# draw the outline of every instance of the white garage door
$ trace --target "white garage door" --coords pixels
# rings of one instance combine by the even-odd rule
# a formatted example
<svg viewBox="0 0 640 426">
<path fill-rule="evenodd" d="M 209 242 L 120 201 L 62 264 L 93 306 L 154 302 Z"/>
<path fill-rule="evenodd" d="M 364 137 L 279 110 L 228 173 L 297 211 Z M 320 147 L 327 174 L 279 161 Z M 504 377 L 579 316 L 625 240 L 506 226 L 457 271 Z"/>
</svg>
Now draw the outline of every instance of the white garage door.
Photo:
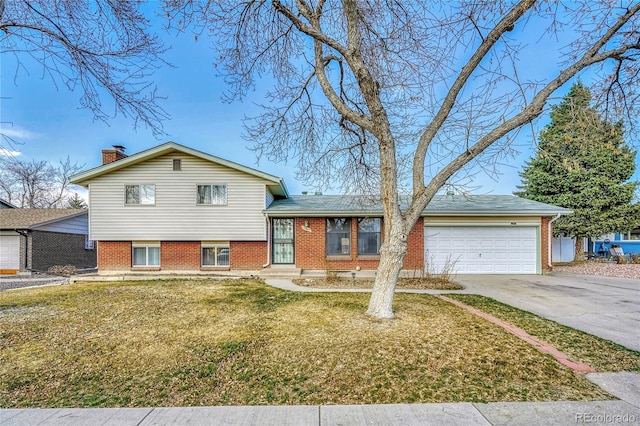
<svg viewBox="0 0 640 426">
<path fill-rule="evenodd" d="M 499 227 L 491 226 L 465 227 L 427 226 L 425 230 L 425 270 L 432 272 L 440 272 L 448 262 L 455 262 L 454 271 L 459 274 L 538 274 L 538 259 L 537 228 L 532 226 L 512 227 Z"/>
<path fill-rule="evenodd" d="M 8 273 L 12 271 L 18 271 L 20 264 L 20 236 L 14 235 L 8 236 L 2 235 L 0 238 L 0 268 L 4 273 Z"/>
</svg>

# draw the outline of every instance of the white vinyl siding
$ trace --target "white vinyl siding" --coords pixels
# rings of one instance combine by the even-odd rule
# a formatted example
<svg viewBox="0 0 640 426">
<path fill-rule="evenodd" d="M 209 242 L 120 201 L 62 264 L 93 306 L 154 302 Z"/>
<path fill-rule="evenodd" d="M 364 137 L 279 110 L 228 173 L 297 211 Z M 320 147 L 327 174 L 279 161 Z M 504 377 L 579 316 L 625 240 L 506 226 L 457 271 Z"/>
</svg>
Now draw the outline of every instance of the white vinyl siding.
<svg viewBox="0 0 640 426">
<path fill-rule="evenodd" d="M 182 241 L 207 239 L 230 241 L 266 241 L 266 226 L 263 213 L 265 200 L 266 181 L 258 177 L 192 156 L 180 153 L 162 156 L 98 177 L 90 182 L 90 239 L 95 240 L 145 240 Z M 204 182 L 224 182 L 227 189 L 227 204 L 213 209 L 204 209 L 197 204 L 197 187 Z M 123 205 L 124 187 L 137 182 L 153 182 L 155 186 L 155 207 Z M 181 172 L 173 172 L 173 158 L 181 158 Z"/>
<path fill-rule="evenodd" d="M 265 208 L 268 208 L 274 200 L 274 196 L 271 194 L 272 193 L 265 188 Z"/>
</svg>

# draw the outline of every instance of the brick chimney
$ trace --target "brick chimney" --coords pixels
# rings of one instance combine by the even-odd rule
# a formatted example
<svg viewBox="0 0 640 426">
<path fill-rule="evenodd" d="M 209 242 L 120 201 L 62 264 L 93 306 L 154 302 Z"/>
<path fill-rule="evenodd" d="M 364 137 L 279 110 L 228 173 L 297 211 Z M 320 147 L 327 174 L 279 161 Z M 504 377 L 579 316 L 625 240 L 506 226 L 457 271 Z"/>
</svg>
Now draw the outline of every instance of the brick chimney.
<svg viewBox="0 0 640 426">
<path fill-rule="evenodd" d="M 120 145 L 113 145 L 113 149 L 106 149 L 102 150 L 102 163 L 103 165 L 111 163 L 122 159 L 128 157 L 125 153 L 125 147 Z"/>
</svg>

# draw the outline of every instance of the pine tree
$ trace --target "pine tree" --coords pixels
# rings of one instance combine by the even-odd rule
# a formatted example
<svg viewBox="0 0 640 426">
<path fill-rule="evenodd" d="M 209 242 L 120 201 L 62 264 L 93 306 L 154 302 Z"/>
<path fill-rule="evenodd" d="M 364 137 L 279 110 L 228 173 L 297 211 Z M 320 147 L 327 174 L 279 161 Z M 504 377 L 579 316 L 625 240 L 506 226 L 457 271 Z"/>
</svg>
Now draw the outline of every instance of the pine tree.
<svg viewBox="0 0 640 426">
<path fill-rule="evenodd" d="M 554 222 L 554 235 L 564 235 L 576 238 L 576 259 L 580 259 L 584 251 L 582 242 L 584 237 L 598 237 L 608 233 L 625 232 L 637 226 L 640 219 L 640 206 L 632 203 L 638 182 L 630 180 L 635 170 L 636 153 L 623 141 L 624 129 L 622 123 L 613 124 L 603 119 L 591 105 L 591 95 L 588 88 L 578 81 L 571 89 L 560 104 L 552 107 L 550 115 L 551 121 L 541 133 L 535 155 L 525 166 L 520 175 L 523 182 L 516 195 L 529 199 L 557 205 L 573 210 L 573 214 L 562 217 Z"/>
<path fill-rule="evenodd" d="M 73 197 L 69 198 L 68 203 L 68 208 L 72 208 L 76 209 L 87 208 L 87 204 L 86 203 L 83 199 L 79 197 L 78 193 L 74 193 Z"/>
</svg>

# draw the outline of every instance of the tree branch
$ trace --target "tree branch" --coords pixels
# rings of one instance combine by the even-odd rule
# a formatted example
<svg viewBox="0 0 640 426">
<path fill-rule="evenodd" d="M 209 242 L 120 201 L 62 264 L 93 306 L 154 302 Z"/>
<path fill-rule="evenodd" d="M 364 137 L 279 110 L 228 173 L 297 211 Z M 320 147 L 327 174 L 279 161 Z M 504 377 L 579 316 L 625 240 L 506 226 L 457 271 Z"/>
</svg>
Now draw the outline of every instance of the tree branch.
<svg viewBox="0 0 640 426">
<path fill-rule="evenodd" d="M 510 10 L 483 40 L 472 56 L 462 69 L 442 103 L 440 108 L 434 118 L 421 135 L 414 155 L 413 172 L 413 186 L 414 194 L 421 192 L 425 185 L 424 178 L 424 167 L 428 148 L 450 113 L 460 92 L 474 71 L 504 33 L 511 31 L 515 23 L 520 18 L 535 4 L 535 0 L 522 0 Z"/>
</svg>

